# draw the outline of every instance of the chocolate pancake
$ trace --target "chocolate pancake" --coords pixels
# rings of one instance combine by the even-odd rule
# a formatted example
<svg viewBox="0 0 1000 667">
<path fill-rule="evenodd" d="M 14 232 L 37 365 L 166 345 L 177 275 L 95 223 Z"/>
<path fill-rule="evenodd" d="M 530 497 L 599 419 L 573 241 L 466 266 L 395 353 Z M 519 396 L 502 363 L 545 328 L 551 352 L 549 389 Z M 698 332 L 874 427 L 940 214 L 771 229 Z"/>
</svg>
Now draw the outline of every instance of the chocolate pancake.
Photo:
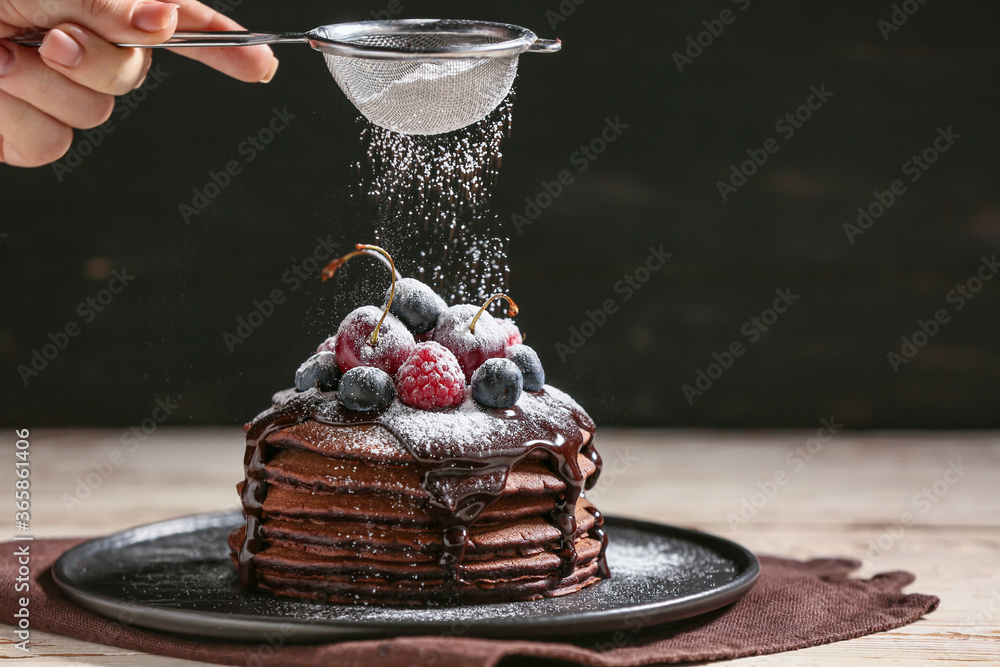
<svg viewBox="0 0 1000 667">
<path fill-rule="evenodd" d="M 583 410 L 565 394 L 547 385 L 541 392 L 525 392 L 512 409 L 486 409 L 469 399 L 451 411 L 420 411 L 397 400 L 377 415 L 346 410 L 334 391 L 279 392 L 270 408 L 246 426 L 245 480 L 238 485 L 247 522 L 229 536 L 229 546 L 245 589 L 261 588 L 276 594 L 338 603 L 449 604 L 522 600 L 570 593 L 610 576 L 604 558 L 606 543 L 601 514 L 583 496 L 600 474 L 601 461 L 593 446 L 595 426 Z"/>
</svg>

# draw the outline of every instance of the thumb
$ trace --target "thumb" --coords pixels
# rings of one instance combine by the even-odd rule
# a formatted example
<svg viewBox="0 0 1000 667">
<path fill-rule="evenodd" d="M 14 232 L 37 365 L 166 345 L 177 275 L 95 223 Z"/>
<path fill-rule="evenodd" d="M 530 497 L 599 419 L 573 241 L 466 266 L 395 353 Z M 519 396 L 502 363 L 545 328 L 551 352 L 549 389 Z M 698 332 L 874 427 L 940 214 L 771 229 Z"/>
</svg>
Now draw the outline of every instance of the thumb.
<svg viewBox="0 0 1000 667">
<path fill-rule="evenodd" d="M 65 23 L 75 23 L 88 28 L 110 42 L 144 44 L 155 44 L 163 42 L 170 38 L 176 28 L 179 5 L 150 0 L 0 0 L 0 27 L 4 24 L 24 29 L 49 28 Z"/>
</svg>

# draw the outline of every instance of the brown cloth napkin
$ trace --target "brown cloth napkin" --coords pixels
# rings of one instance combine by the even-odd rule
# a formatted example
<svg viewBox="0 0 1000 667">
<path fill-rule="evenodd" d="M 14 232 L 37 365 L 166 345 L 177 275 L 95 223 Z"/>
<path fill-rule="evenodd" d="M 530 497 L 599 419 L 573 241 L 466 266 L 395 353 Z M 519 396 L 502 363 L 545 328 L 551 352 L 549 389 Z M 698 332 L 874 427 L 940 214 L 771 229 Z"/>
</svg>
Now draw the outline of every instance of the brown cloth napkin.
<svg viewBox="0 0 1000 667">
<path fill-rule="evenodd" d="M 255 644 L 222 642 L 180 637 L 138 628 L 90 613 L 63 598 L 51 576 L 51 564 L 66 550 L 83 540 L 73 539 L 8 542 L 0 546 L 0 622 L 11 623 L 20 597 L 28 595 L 31 629 L 43 630 L 92 642 L 162 655 L 232 665 L 261 665 L 344 667 L 358 665 L 369 667 L 444 665 L 459 667 L 496 666 L 506 657 L 514 664 L 527 664 L 525 658 L 559 660 L 593 666 L 610 667 L 716 660 L 780 652 L 844 640 L 891 629 L 911 623 L 938 606 L 938 597 L 899 592 L 915 578 L 908 572 L 881 573 L 869 580 L 850 579 L 847 575 L 861 565 L 854 560 L 820 559 L 804 562 L 772 557 L 761 557 L 762 573 L 755 587 L 745 597 L 725 609 L 684 622 L 552 642 L 431 636 L 343 642 L 321 645 L 281 645 L 278 641 Z M 30 593 L 14 592 L 18 566 L 15 549 L 30 543 Z"/>
</svg>

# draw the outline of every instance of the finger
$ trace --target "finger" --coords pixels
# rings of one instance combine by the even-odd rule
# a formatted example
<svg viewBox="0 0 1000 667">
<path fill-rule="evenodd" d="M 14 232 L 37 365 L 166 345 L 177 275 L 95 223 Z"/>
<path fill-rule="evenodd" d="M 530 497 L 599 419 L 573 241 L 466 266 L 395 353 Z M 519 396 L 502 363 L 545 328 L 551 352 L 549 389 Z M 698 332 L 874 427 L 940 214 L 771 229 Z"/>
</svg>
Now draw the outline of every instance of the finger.
<svg viewBox="0 0 1000 667">
<path fill-rule="evenodd" d="M 24 101 L 66 125 L 83 129 L 95 127 L 107 120 L 113 110 L 114 102 L 113 95 L 101 93 L 71 80 L 45 63 L 37 50 L 0 42 L 0 48 L 9 60 L 6 66 L 0 69 L 0 90 Z"/>
<path fill-rule="evenodd" d="M 72 129 L 20 99 L 0 90 L 0 160 L 14 166 L 35 167 L 56 161 L 68 151 L 73 139 Z"/>
<path fill-rule="evenodd" d="M 151 61 L 150 49 L 133 49 L 114 46 L 89 30 L 73 24 L 60 24 L 48 32 L 39 49 L 39 54 L 47 65 L 67 78 L 95 91 L 112 95 L 122 95 L 132 90 L 143 82 Z"/>
<path fill-rule="evenodd" d="M 60 1 L 40 2 L 36 0 L 4 0 L 0 5 L 0 27 L 4 24 L 22 29 L 37 28 L 50 28 L 66 22 L 87 26 L 108 41 L 115 43 L 156 44 L 166 41 L 173 33 L 176 27 L 178 8 L 176 4 L 151 0 L 114 0 Z"/>
<path fill-rule="evenodd" d="M 228 48 L 211 47 L 207 48 L 180 48 L 171 50 L 182 55 L 199 61 L 215 69 L 239 80 L 249 82 L 269 82 L 278 68 L 278 62 L 269 46 L 264 45 L 248 47 Z M 242 26 L 233 20 L 194 0 L 175 0 L 181 7 L 177 30 L 183 31 L 223 31 L 244 30 Z"/>
</svg>

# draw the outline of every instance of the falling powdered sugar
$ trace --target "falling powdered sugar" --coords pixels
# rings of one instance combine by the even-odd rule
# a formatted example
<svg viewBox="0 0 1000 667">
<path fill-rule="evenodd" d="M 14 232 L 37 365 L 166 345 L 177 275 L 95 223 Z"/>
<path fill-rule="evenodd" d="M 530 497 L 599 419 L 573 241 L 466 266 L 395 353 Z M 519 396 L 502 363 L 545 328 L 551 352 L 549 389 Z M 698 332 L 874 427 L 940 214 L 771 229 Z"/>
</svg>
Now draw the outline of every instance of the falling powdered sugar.
<svg viewBox="0 0 1000 667">
<path fill-rule="evenodd" d="M 427 136 L 399 134 L 368 123 L 361 134 L 366 157 L 357 164 L 362 195 L 375 211 L 377 242 L 392 253 L 403 273 L 415 275 L 453 302 L 480 302 L 491 293 L 505 290 L 508 272 L 507 247 L 508 239 L 499 217 L 488 210 L 499 174 L 502 140 L 509 134 L 513 93 L 483 120 L 450 134 Z"/>
</svg>

